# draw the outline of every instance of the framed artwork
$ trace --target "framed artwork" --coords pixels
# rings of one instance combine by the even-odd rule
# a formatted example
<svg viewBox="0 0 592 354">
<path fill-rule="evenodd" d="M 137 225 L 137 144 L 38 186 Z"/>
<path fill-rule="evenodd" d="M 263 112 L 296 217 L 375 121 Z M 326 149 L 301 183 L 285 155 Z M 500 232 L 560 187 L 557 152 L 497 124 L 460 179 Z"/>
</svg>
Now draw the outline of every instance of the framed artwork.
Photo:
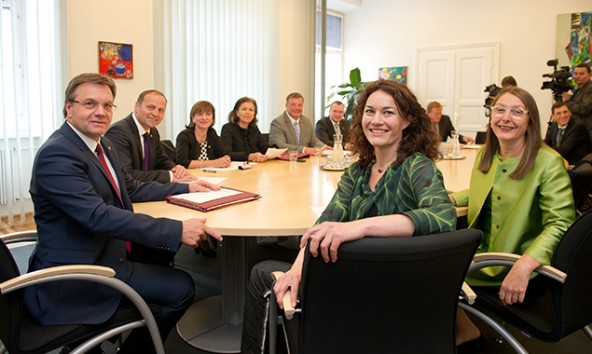
<svg viewBox="0 0 592 354">
<path fill-rule="evenodd" d="M 131 44 L 127 44 L 108 42 L 98 41 L 99 63 L 99 73 L 113 78 L 124 79 L 133 79 L 133 47 Z"/>
<path fill-rule="evenodd" d="M 378 76 L 380 80 L 381 79 L 393 80 L 405 85 L 406 85 L 408 68 L 406 65 L 402 67 L 387 67 L 379 68 Z"/>
</svg>

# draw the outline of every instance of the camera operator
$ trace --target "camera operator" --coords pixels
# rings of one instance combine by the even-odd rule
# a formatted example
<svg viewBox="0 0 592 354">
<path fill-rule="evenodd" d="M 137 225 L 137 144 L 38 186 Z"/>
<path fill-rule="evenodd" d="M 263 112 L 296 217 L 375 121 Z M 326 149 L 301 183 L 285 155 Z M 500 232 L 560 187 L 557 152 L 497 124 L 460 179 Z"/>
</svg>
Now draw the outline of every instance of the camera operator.
<svg viewBox="0 0 592 354">
<path fill-rule="evenodd" d="M 502 79 L 501 84 L 502 88 L 509 88 L 516 87 L 518 86 L 517 82 L 513 76 L 507 76 Z"/>
<path fill-rule="evenodd" d="M 583 123 L 587 128 L 589 136 L 592 140 L 592 84 L 590 80 L 592 76 L 590 67 L 586 64 L 580 64 L 575 67 L 573 75 L 573 79 L 577 85 L 577 89 L 575 89 L 573 95 L 569 95 L 566 91 L 562 95 L 563 101 L 565 102 L 572 113 L 573 118 Z"/>
</svg>

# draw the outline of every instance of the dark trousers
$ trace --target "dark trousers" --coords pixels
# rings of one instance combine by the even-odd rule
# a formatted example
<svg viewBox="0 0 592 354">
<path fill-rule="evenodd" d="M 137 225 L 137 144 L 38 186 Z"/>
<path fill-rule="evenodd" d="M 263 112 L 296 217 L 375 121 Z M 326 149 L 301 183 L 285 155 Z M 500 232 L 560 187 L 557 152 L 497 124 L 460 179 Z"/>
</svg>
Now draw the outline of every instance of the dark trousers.
<svg viewBox="0 0 592 354">
<path fill-rule="evenodd" d="M 264 353 L 268 351 L 268 340 L 267 336 L 268 328 L 268 324 L 269 306 L 277 306 L 277 304 L 270 304 L 270 293 L 272 290 L 273 279 L 271 273 L 274 271 L 286 271 L 291 268 L 291 264 L 278 261 L 272 261 L 268 260 L 257 264 L 253 267 L 247 289 L 243 319 L 243 329 L 241 343 L 241 354 L 247 354 Z M 298 353 L 298 337 L 299 317 L 295 316 L 292 320 L 283 319 L 284 326 L 289 348 L 290 346 L 290 353 Z M 278 337 L 282 336 L 282 332 L 278 330 Z M 282 352 L 282 348 L 278 348 L 278 353 Z"/>
<path fill-rule="evenodd" d="M 161 311 L 155 317 L 163 343 L 170 332 L 192 303 L 195 291 L 195 285 L 191 276 L 184 271 L 165 266 L 143 263 L 130 262 L 130 272 L 127 283 L 149 304 L 157 305 Z M 122 345 L 120 353 L 154 353 L 153 343 L 146 327 L 134 329 Z"/>
</svg>

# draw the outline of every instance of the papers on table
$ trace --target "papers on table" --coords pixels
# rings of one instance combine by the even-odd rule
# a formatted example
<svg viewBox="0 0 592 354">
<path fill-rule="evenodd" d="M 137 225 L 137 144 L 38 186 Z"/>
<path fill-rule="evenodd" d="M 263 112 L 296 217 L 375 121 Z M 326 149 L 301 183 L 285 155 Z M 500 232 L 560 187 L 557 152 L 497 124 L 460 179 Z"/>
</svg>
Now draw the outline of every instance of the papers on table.
<svg viewBox="0 0 592 354">
<path fill-rule="evenodd" d="M 225 171 L 229 171 L 238 170 L 241 165 L 245 164 L 245 162 L 236 161 L 232 161 L 230 166 L 225 168 L 210 167 L 201 169 L 204 172 L 208 172 Z M 257 163 L 253 162 L 249 162 L 250 165 L 254 165 Z"/>
<path fill-rule="evenodd" d="M 226 177 L 199 177 L 200 180 L 203 180 L 217 185 L 221 184 L 225 179 L 226 181 Z"/>
<path fill-rule="evenodd" d="M 277 149 L 279 148 L 268 148 L 265 154 L 266 155 L 268 156 L 268 159 L 275 159 L 286 151 L 287 151 L 287 148 Z"/>
</svg>

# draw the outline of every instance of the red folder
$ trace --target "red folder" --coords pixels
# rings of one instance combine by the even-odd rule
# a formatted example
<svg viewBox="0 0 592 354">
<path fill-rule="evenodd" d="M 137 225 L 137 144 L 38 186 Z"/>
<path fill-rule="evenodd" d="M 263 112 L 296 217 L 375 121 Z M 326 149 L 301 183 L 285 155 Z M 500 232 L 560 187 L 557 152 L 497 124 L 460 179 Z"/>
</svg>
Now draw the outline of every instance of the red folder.
<svg viewBox="0 0 592 354">
<path fill-rule="evenodd" d="M 230 196 L 227 196 L 201 203 L 196 202 L 177 196 L 168 196 L 166 199 L 167 202 L 173 204 L 204 212 L 218 209 L 224 207 L 236 204 L 243 203 L 258 199 L 262 196 L 258 194 L 226 187 L 221 187 L 222 189 L 238 191 L 241 193 Z"/>
</svg>

